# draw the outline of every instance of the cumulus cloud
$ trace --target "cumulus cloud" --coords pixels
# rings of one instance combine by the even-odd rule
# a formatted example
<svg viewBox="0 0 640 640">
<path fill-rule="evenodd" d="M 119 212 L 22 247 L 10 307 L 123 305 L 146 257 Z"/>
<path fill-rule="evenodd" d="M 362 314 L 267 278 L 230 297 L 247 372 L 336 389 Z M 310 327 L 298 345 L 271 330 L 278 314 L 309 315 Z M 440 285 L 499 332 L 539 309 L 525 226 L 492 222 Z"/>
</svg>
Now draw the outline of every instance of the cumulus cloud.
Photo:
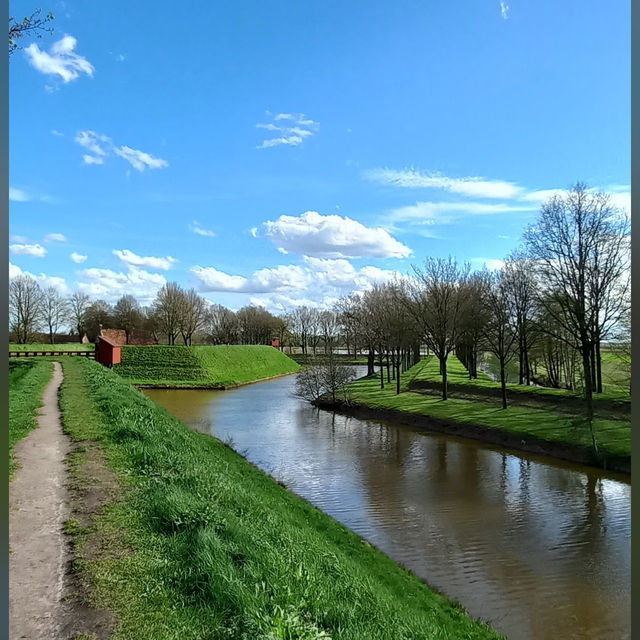
<svg viewBox="0 0 640 640">
<path fill-rule="evenodd" d="M 395 239 L 385 229 L 368 227 L 353 219 L 336 215 L 323 216 L 313 211 L 308 211 L 298 217 L 282 215 L 275 221 L 267 221 L 262 226 L 263 232 L 281 252 L 288 252 L 317 257 L 332 258 L 356 258 L 360 257 L 379 258 L 393 257 L 404 258 L 411 254 L 411 250 L 405 245 Z"/>
<path fill-rule="evenodd" d="M 28 195 L 25 191 L 13 187 L 9 187 L 9 200 L 17 202 L 25 202 L 30 199 Z"/>
<path fill-rule="evenodd" d="M 137 267 L 145 267 L 153 269 L 167 270 L 170 269 L 177 260 L 171 256 L 163 257 L 155 257 L 149 256 L 147 257 L 139 256 L 126 248 L 125 250 L 113 250 L 113 253 L 123 262 L 129 265 Z"/>
<path fill-rule="evenodd" d="M 83 263 L 87 260 L 88 256 L 76 252 L 72 252 L 70 255 L 71 260 L 76 263 L 78 264 Z"/>
<path fill-rule="evenodd" d="M 213 237 L 216 235 L 213 231 L 203 228 L 198 221 L 194 220 L 192 224 L 188 228 L 195 234 L 207 237 Z"/>
<path fill-rule="evenodd" d="M 489 258 L 478 257 L 476 258 L 472 258 L 468 261 L 477 268 L 481 268 L 485 266 L 488 270 L 492 271 L 496 271 L 502 269 L 505 263 L 503 259 Z"/>
<path fill-rule="evenodd" d="M 302 143 L 305 139 L 312 136 L 317 130 L 320 124 L 300 113 L 281 113 L 274 115 L 267 111 L 267 115 L 272 117 L 273 122 L 265 123 L 259 123 L 255 125 L 257 128 L 272 132 L 275 136 L 266 139 L 259 145 L 255 148 L 267 148 L 282 145 L 297 146 Z"/>
<path fill-rule="evenodd" d="M 50 233 L 44 236 L 44 242 L 67 242 L 67 237 L 60 233 Z"/>
<path fill-rule="evenodd" d="M 302 265 L 281 265 L 256 271 L 248 277 L 235 274 L 229 274 L 212 267 L 195 266 L 190 269 L 200 291 L 205 292 L 249 294 L 251 303 L 261 305 L 273 310 L 285 310 L 304 304 L 315 307 L 326 307 L 343 295 L 356 291 L 365 291 L 375 285 L 406 277 L 394 270 L 387 270 L 372 266 L 367 266 L 357 269 L 347 259 L 326 259 L 304 256 Z"/>
<path fill-rule="evenodd" d="M 10 262 L 9 265 L 9 276 L 10 280 L 22 275 L 28 276 L 36 280 L 41 287 L 46 288 L 52 286 L 59 290 L 61 293 L 66 295 L 69 291 L 65 279 L 60 277 L 53 276 L 49 276 L 43 273 L 35 274 L 25 271 Z"/>
<path fill-rule="evenodd" d="M 438 172 L 429 173 L 411 169 L 396 170 L 385 168 L 379 168 L 366 171 L 362 174 L 367 179 L 380 184 L 405 188 L 424 188 L 437 189 L 471 197 L 499 199 L 512 198 L 517 196 L 525 190 L 511 182 L 499 180 L 488 180 L 478 177 L 472 177 L 454 178 L 446 176 Z"/>
<path fill-rule="evenodd" d="M 141 172 L 147 169 L 156 169 L 168 167 L 168 162 L 163 159 L 155 157 L 150 154 L 130 147 L 126 145 L 116 146 L 113 141 L 109 136 L 90 130 L 78 131 L 74 141 L 91 153 L 82 155 L 84 163 L 90 165 L 102 165 L 104 161 L 109 155 L 114 154 L 124 159 L 135 169 Z"/>
<path fill-rule="evenodd" d="M 70 35 L 65 35 L 62 39 L 52 44 L 48 52 L 42 50 L 34 43 L 25 48 L 25 54 L 31 66 L 42 73 L 60 77 L 65 84 L 78 78 L 83 73 L 93 78 L 94 67 L 87 59 L 74 52 L 78 41 Z"/>
<path fill-rule="evenodd" d="M 9 246 L 11 252 L 16 255 L 24 255 L 33 257 L 37 257 L 41 258 L 45 256 L 47 252 L 45 248 L 39 244 L 21 244 L 17 243 Z"/>
<path fill-rule="evenodd" d="M 144 304 L 151 302 L 155 297 L 159 289 L 166 284 L 166 279 L 160 274 L 151 273 L 131 265 L 127 273 L 118 272 L 108 269 L 93 268 L 82 270 L 78 274 L 82 280 L 77 283 L 78 290 L 82 291 L 93 298 L 100 298 L 113 303 L 123 295 L 128 294 L 132 295 Z"/>
<path fill-rule="evenodd" d="M 505 20 L 507 20 L 509 16 L 510 6 L 505 2 L 501 1 L 500 4 L 501 17 Z"/>
</svg>

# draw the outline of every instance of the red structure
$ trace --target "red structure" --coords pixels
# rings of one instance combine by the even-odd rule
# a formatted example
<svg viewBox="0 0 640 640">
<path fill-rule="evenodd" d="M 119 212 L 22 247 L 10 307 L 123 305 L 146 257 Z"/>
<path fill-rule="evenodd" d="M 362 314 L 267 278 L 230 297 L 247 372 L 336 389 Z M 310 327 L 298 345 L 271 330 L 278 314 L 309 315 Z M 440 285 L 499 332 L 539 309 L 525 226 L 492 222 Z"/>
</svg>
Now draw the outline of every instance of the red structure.
<svg viewBox="0 0 640 640">
<path fill-rule="evenodd" d="M 277 349 L 280 349 L 280 342 L 278 338 L 274 338 L 272 341 L 271 346 Z"/>
<path fill-rule="evenodd" d="M 114 364 L 119 364 L 121 361 L 121 346 L 115 344 L 102 336 L 97 339 L 95 353 L 96 360 L 110 369 Z"/>
</svg>

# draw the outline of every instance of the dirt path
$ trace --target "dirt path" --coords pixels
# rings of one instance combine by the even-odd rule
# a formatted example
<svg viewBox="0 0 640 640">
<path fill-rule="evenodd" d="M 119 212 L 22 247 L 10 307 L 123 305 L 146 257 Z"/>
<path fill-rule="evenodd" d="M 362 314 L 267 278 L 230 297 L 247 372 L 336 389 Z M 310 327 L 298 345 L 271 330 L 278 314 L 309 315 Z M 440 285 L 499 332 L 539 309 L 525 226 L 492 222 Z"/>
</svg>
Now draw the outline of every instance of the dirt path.
<svg viewBox="0 0 640 640">
<path fill-rule="evenodd" d="M 10 598 L 10 639 L 63 638 L 65 576 L 70 555 L 62 524 L 68 517 L 67 472 L 65 461 L 70 445 L 67 437 L 62 430 L 58 405 L 58 390 L 63 378 L 61 364 L 54 362 L 54 374 L 43 395 L 44 406 L 39 410 L 38 427 L 15 446 L 15 457 L 20 466 L 9 488 Z"/>
</svg>

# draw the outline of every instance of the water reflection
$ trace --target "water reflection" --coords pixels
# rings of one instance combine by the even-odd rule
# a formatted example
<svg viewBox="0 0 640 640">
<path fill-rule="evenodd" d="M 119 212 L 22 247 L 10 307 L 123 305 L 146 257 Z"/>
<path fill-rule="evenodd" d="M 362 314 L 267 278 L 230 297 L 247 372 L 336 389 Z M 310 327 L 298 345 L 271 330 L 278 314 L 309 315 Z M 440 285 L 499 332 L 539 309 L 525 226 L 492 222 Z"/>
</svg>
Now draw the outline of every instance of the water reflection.
<svg viewBox="0 0 640 640">
<path fill-rule="evenodd" d="M 460 439 L 381 422 L 362 420 L 318 410 L 290 396 L 294 379 L 290 377 L 225 392 L 148 390 L 147 394 L 193 428 L 233 441 L 234 448 L 311 502 L 363 536 L 437 588 L 463 603 L 471 615 L 484 619 L 513 639 L 630 638 L 630 487 L 623 477 L 569 464 L 557 464 Z"/>
</svg>

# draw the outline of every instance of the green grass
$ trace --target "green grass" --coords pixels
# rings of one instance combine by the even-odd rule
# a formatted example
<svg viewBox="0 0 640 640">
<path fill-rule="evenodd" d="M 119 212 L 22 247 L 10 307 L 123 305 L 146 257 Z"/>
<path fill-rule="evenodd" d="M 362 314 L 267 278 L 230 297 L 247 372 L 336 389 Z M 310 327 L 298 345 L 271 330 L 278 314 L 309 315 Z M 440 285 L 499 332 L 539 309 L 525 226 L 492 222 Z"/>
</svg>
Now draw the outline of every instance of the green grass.
<svg viewBox="0 0 640 640">
<path fill-rule="evenodd" d="M 112 639 L 200 640 L 218 638 L 243 639 L 312 639 L 329 638 L 345 640 L 491 639 L 499 637 L 491 628 L 470 619 L 459 606 L 431 589 L 364 540 L 280 485 L 214 438 L 191 430 L 109 370 L 89 360 L 63 359 L 64 375 L 61 399 L 65 428 L 76 440 L 97 439 L 124 489 L 118 501 L 105 509 L 94 525 L 107 550 L 92 561 L 77 564 L 95 588 L 94 605 L 111 609 L 118 623 Z M 82 554 L 82 534 L 75 544 Z"/>
<path fill-rule="evenodd" d="M 469 379 L 467 370 L 455 355 L 450 355 L 448 359 L 447 372 L 449 385 L 460 385 L 461 389 L 472 393 L 474 389 L 490 389 L 499 392 L 501 386 L 499 380 L 495 381 L 486 373 L 478 371 L 478 379 Z M 540 396 L 544 399 L 581 398 L 581 393 L 562 389 L 507 383 L 508 391 L 536 396 Z M 415 383 L 434 383 L 439 384 L 443 381 L 439 371 L 439 362 L 435 356 L 426 356 L 414 369 L 411 380 Z M 609 386 L 605 388 L 603 394 L 594 394 L 594 403 L 611 401 L 630 402 L 630 396 L 627 389 Z M 603 360 L 603 377 L 604 377 L 605 364 Z"/>
<path fill-rule="evenodd" d="M 552 442 L 566 443 L 589 447 L 591 443 L 590 432 L 585 420 L 580 416 L 573 416 L 557 412 L 513 406 L 504 411 L 499 404 L 493 405 L 483 402 L 458 399 L 450 396 L 446 402 L 437 397 L 409 391 L 411 382 L 417 379 L 431 379 L 434 371 L 438 372 L 438 362 L 431 358 L 420 362 L 403 374 L 401 378 L 403 393 L 395 395 L 395 384 L 386 385 L 384 390 L 380 389 L 379 375 L 357 380 L 349 385 L 351 400 L 369 407 L 389 409 L 503 430 L 535 437 Z M 594 425 L 598 446 L 603 453 L 613 455 L 631 455 L 631 425 L 628 421 L 596 419 Z M 461 376 L 458 365 L 453 362 L 453 376 Z M 487 384 L 486 380 L 479 380 L 477 384 Z"/>
<path fill-rule="evenodd" d="M 13 456 L 13 448 L 15 444 L 37 426 L 37 409 L 42 406 L 42 394 L 52 375 L 52 364 L 50 360 L 29 359 L 24 361 L 9 361 L 9 474 L 13 474 L 17 466 Z"/>
<path fill-rule="evenodd" d="M 114 371 L 134 384 L 174 387 L 226 387 L 293 372 L 299 369 L 299 365 L 283 353 L 270 346 L 165 346 L 126 346 L 122 348 L 122 363 L 114 366 Z"/>
<path fill-rule="evenodd" d="M 96 346 L 92 343 L 74 343 L 56 344 L 52 345 L 47 343 L 39 343 L 25 344 L 9 343 L 9 351 L 93 351 Z"/>
</svg>

